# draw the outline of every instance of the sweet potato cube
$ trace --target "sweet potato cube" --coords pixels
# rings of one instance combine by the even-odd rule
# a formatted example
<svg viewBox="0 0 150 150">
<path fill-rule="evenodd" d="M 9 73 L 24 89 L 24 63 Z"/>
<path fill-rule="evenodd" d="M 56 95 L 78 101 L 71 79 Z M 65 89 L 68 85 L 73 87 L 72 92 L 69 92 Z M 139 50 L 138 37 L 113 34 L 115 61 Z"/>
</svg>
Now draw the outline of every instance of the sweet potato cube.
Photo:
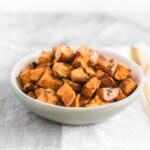
<svg viewBox="0 0 150 150">
<path fill-rule="evenodd" d="M 78 68 L 71 71 L 71 80 L 75 82 L 83 83 L 88 81 L 89 79 L 88 75 L 86 74 L 82 68 Z"/>
<path fill-rule="evenodd" d="M 54 62 L 59 62 L 59 61 L 63 62 L 70 63 L 74 57 L 74 54 L 70 47 L 65 45 L 60 45 L 57 47 L 53 48 L 53 49 L 55 52 L 55 57 Z"/>
<path fill-rule="evenodd" d="M 130 76 L 131 74 L 131 70 L 125 66 L 121 64 L 118 64 L 116 70 L 115 75 L 114 73 L 114 78 L 120 81 L 120 80 L 124 80 Z"/>
<path fill-rule="evenodd" d="M 97 65 L 99 57 L 99 56 L 98 52 L 94 51 L 92 51 L 90 55 L 90 59 L 89 62 L 90 66 L 95 67 L 93 66 Z"/>
<path fill-rule="evenodd" d="M 101 99 L 100 98 L 97 94 L 95 97 L 95 98 L 92 99 L 86 106 L 86 107 L 90 107 L 102 105 L 111 103 L 112 102 L 107 102 Z"/>
<path fill-rule="evenodd" d="M 19 76 L 23 85 L 24 86 L 26 82 L 30 80 L 30 69 L 26 69 L 22 70 Z"/>
<path fill-rule="evenodd" d="M 80 101 L 79 103 L 80 99 L 80 96 L 82 95 L 78 94 L 77 95 L 71 106 L 72 107 L 80 107 Z"/>
<path fill-rule="evenodd" d="M 39 57 L 39 64 L 41 64 L 50 63 L 52 60 L 52 54 L 50 52 L 44 51 L 43 51 Z"/>
<path fill-rule="evenodd" d="M 30 70 L 30 77 L 31 81 L 37 82 L 40 78 L 41 77 L 45 70 L 45 69 L 43 66 L 42 68 L 38 68 Z"/>
<path fill-rule="evenodd" d="M 80 97 L 79 103 L 80 107 L 85 107 L 90 101 L 90 99 L 84 97 Z"/>
<path fill-rule="evenodd" d="M 108 87 L 112 88 L 116 86 L 114 85 L 116 85 L 114 80 L 112 79 L 114 78 L 109 77 L 106 73 L 99 69 L 98 69 L 95 76 L 101 81 L 101 87 Z"/>
<path fill-rule="evenodd" d="M 83 88 L 81 92 L 82 96 L 87 97 L 85 98 L 90 98 L 95 92 L 99 87 L 100 85 L 100 80 L 99 80 L 95 77 L 91 78 L 83 87 Z"/>
<path fill-rule="evenodd" d="M 38 89 L 34 89 L 36 90 L 34 91 L 37 98 L 37 100 L 44 102 L 47 102 L 47 95 L 46 97 L 45 89 L 43 88 L 36 88 Z"/>
<path fill-rule="evenodd" d="M 119 92 L 119 88 L 112 88 L 114 89 L 110 88 L 103 88 L 99 89 L 97 93 L 102 100 L 107 101 L 112 101 L 118 96 Z"/>
<path fill-rule="evenodd" d="M 92 49 L 84 45 L 82 45 L 78 48 L 77 53 L 83 56 L 85 56 L 89 57 L 91 55 L 92 51 Z"/>
<path fill-rule="evenodd" d="M 95 74 L 95 72 L 91 67 L 85 66 L 84 71 L 91 77 L 93 77 Z"/>
<path fill-rule="evenodd" d="M 63 102 L 65 106 L 69 107 L 69 105 L 70 107 L 73 102 L 76 96 L 76 94 L 72 88 L 71 86 L 66 83 L 65 83 L 57 90 L 57 94 Z"/>
<path fill-rule="evenodd" d="M 119 93 L 117 97 L 114 99 L 118 101 L 118 100 L 122 100 L 122 99 L 126 98 L 126 96 L 121 89 L 120 87 L 119 89 Z"/>
<path fill-rule="evenodd" d="M 131 78 L 128 78 L 124 80 L 120 83 L 120 87 L 126 95 L 129 95 L 130 94 L 136 89 L 137 85 Z"/>
<path fill-rule="evenodd" d="M 108 60 L 104 57 L 101 55 L 99 57 L 98 64 L 102 70 L 104 70 L 108 75 L 113 76 L 116 70 L 117 65 L 115 61 L 113 59 L 109 60 Z"/>
<path fill-rule="evenodd" d="M 70 75 L 71 69 L 72 71 L 72 66 L 68 64 L 60 62 L 56 62 L 55 64 L 54 62 L 53 68 L 54 76 L 58 78 L 64 77 L 65 78 L 69 77 Z"/>
<path fill-rule="evenodd" d="M 27 95 L 35 99 L 36 98 L 35 94 L 31 91 L 28 93 L 27 94 Z"/>
<path fill-rule="evenodd" d="M 24 92 L 27 93 L 34 90 L 34 86 L 32 82 L 28 81 L 27 81 L 24 86 L 23 89 Z"/>
<path fill-rule="evenodd" d="M 75 90 L 73 91 L 80 92 L 81 90 L 81 85 L 72 81 L 67 79 L 63 79 L 63 82 L 68 84 Z"/>
</svg>

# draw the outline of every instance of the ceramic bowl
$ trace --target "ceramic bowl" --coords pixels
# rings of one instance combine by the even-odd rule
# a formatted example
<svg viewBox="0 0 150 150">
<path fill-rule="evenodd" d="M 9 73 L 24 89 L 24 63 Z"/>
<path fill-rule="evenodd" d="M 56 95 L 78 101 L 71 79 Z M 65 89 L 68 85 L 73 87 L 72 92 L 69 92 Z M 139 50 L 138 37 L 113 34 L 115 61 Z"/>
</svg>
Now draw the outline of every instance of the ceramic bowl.
<svg viewBox="0 0 150 150">
<path fill-rule="evenodd" d="M 79 108 L 67 107 L 58 106 L 50 104 L 45 103 L 32 98 L 23 93 L 17 80 L 17 77 L 22 69 L 23 69 L 30 63 L 38 58 L 39 54 L 35 54 L 28 56 L 24 58 L 16 64 L 12 70 L 10 79 L 12 89 L 20 101 L 30 110 L 36 114 L 40 116 L 59 123 L 74 125 L 83 125 L 92 124 L 105 121 L 106 120 L 116 115 L 121 113 L 123 111 L 133 102 L 138 99 L 139 96 L 142 92 L 143 87 L 144 83 L 144 77 L 142 72 L 138 65 L 131 60 L 128 59 L 116 53 L 109 51 L 99 51 L 99 53 L 103 54 L 109 58 L 113 58 L 118 62 L 125 64 L 127 66 L 132 69 L 132 76 L 134 80 L 138 85 L 137 89 L 129 96 L 126 98 L 120 101 L 105 105 L 98 106 L 92 107 L 83 107 Z"/>
</svg>

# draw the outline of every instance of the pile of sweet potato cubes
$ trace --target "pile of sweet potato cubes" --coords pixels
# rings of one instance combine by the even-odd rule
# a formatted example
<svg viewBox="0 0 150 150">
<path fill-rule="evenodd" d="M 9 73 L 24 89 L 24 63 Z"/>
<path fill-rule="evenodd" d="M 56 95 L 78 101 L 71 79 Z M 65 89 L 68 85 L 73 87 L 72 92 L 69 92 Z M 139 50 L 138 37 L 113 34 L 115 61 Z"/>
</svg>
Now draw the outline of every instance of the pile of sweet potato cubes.
<svg viewBox="0 0 150 150">
<path fill-rule="evenodd" d="M 131 76 L 131 69 L 121 63 L 117 63 L 114 59 L 109 59 L 97 52 L 90 48 L 86 46 L 81 46 L 74 52 L 69 46 L 65 45 L 60 45 L 53 48 L 51 52 L 47 51 L 43 51 L 39 57 L 37 62 L 33 62 L 26 68 L 20 72 L 19 77 L 22 89 L 27 95 L 37 100 L 47 103 L 61 106 L 70 107 L 85 107 L 96 106 L 110 103 L 121 100 L 128 96 L 136 89 L 137 85 L 133 80 Z"/>
</svg>

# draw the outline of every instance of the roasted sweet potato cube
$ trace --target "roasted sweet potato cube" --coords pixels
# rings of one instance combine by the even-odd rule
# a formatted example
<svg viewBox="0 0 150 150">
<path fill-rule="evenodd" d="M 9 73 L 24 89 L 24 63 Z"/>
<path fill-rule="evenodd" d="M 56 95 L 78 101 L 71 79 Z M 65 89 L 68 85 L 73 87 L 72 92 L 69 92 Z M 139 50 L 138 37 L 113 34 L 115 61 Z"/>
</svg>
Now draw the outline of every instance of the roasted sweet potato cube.
<svg viewBox="0 0 150 150">
<path fill-rule="evenodd" d="M 43 51 L 39 57 L 39 64 L 41 64 L 50 63 L 52 60 L 52 54 L 50 52 L 44 51 Z"/>
<path fill-rule="evenodd" d="M 23 90 L 25 93 L 29 93 L 30 91 L 34 91 L 34 86 L 32 82 L 28 81 L 27 81 L 24 86 L 23 89 Z"/>
<path fill-rule="evenodd" d="M 81 67 L 85 68 L 83 67 L 87 66 L 89 59 L 89 57 L 81 55 L 77 53 L 77 54 L 74 60 L 73 65 L 75 68 Z"/>
<path fill-rule="evenodd" d="M 48 66 L 45 70 L 44 74 L 42 76 L 39 81 L 37 85 L 42 87 L 45 88 L 50 88 L 56 90 L 62 85 L 62 81 L 61 81 L 58 79 L 54 78 L 51 74 L 51 70 Z"/>
<path fill-rule="evenodd" d="M 72 66 L 68 64 L 60 62 L 56 62 L 55 64 L 54 62 L 53 68 L 54 76 L 58 78 L 64 77 L 65 78 L 69 77 L 70 75 L 71 69 L 72 71 Z"/>
<path fill-rule="evenodd" d="M 80 97 L 79 103 L 80 107 L 85 107 L 90 101 L 90 99 L 84 97 Z"/>
<path fill-rule="evenodd" d="M 74 56 L 74 54 L 70 47 L 65 45 L 60 45 L 57 47 L 53 48 L 53 49 L 55 52 L 55 57 L 54 62 L 61 62 L 59 61 L 69 63 L 73 60 Z"/>
<path fill-rule="evenodd" d="M 99 56 L 98 52 L 94 51 L 92 51 L 89 58 L 90 58 L 89 61 L 90 66 L 95 67 L 93 66 L 97 65 L 99 57 Z"/>
<path fill-rule="evenodd" d="M 131 69 L 130 69 L 127 67 L 121 64 L 118 64 L 116 70 L 115 75 L 114 73 L 114 78 L 120 81 L 120 80 L 124 80 L 130 76 L 131 76 Z"/>
<path fill-rule="evenodd" d="M 100 98 L 97 94 L 95 97 L 96 98 L 94 98 L 85 106 L 87 107 L 91 107 L 101 105 L 108 104 L 112 102 L 107 102 L 101 99 Z"/>
<path fill-rule="evenodd" d="M 109 77 L 106 73 L 99 69 L 98 69 L 95 76 L 101 81 L 101 87 L 108 87 L 112 88 L 116 86 L 115 81 L 114 82 L 113 78 Z"/>
<path fill-rule="evenodd" d="M 51 104 L 55 104 L 56 105 L 59 100 L 58 96 L 54 93 L 56 92 L 51 89 L 45 89 L 45 93 L 47 98 L 47 103 Z"/>
<path fill-rule="evenodd" d="M 84 83 L 88 81 L 89 79 L 88 75 L 86 74 L 82 68 L 78 68 L 71 71 L 71 80 L 75 82 Z"/>
<path fill-rule="evenodd" d="M 92 51 L 92 49 L 84 45 L 82 45 L 78 48 L 77 53 L 83 56 L 85 56 L 89 57 L 91 55 Z"/>
<path fill-rule="evenodd" d="M 117 65 L 115 61 L 113 60 L 115 59 L 108 60 L 104 57 L 101 55 L 99 57 L 98 64 L 102 70 L 104 70 L 108 75 L 113 76 L 116 70 Z"/>
<path fill-rule="evenodd" d="M 118 100 L 122 100 L 122 99 L 126 98 L 126 96 L 121 89 L 120 87 L 119 89 L 119 93 L 117 97 L 114 99 L 118 101 Z"/>
<path fill-rule="evenodd" d="M 72 81 L 67 79 L 63 79 L 63 82 L 68 84 L 75 90 L 73 91 L 80 92 L 81 90 L 81 85 Z"/>
<path fill-rule="evenodd" d="M 45 70 L 45 69 L 43 66 L 42 68 L 38 68 L 30 70 L 30 77 L 31 81 L 37 82 L 40 78 L 41 77 Z"/>
<path fill-rule="evenodd" d="M 100 85 L 100 80 L 99 80 L 95 77 L 91 78 L 83 87 L 83 88 L 81 92 L 82 96 L 87 97 L 85 98 L 90 98 L 95 92 L 99 87 Z"/>
<path fill-rule="evenodd" d="M 67 105 L 67 107 L 71 106 L 71 105 L 73 102 L 76 96 L 76 94 L 70 85 L 66 83 L 65 83 L 57 90 L 57 94 L 63 102 L 66 107 Z"/>
<path fill-rule="evenodd" d="M 27 95 L 35 99 L 36 98 L 35 94 L 31 91 L 28 93 L 27 94 Z"/>
<path fill-rule="evenodd" d="M 30 80 L 30 69 L 26 69 L 22 70 L 19 76 L 23 85 L 24 86 L 26 82 Z"/>
<path fill-rule="evenodd" d="M 91 67 L 85 66 L 84 71 L 91 77 L 93 77 L 95 74 L 95 72 Z"/>
<path fill-rule="evenodd" d="M 47 95 L 46 97 L 45 89 L 43 88 L 36 88 L 38 89 L 34 89 L 36 90 L 34 91 L 37 98 L 37 100 L 44 102 L 47 102 Z"/>
<path fill-rule="evenodd" d="M 97 93 L 102 100 L 107 101 L 112 101 L 118 96 L 119 92 L 119 88 L 112 88 L 114 89 L 110 88 L 102 88 L 98 90 Z"/>
<path fill-rule="evenodd" d="M 129 95 L 130 94 L 136 89 L 137 85 L 131 78 L 128 78 L 124 80 L 120 83 L 120 87 L 126 95 Z"/>
<path fill-rule="evenodd" d="M 80 94 L 77 94 L 77 95 L 71 106 L 72 107 L 80 107 L 80 101 L 79 103 L 80 99 Z"/>
</svg>

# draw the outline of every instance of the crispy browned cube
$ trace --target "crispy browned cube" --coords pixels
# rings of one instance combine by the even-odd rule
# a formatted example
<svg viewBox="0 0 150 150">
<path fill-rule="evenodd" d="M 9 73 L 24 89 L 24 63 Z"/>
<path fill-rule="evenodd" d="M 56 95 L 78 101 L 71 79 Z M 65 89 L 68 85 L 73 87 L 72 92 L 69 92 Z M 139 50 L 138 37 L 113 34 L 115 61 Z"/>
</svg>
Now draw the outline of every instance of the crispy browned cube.
<svg viewBox="0 0 150 150">
<path fill-rule="evenodd" d="M 78 48 L 77 53 L 78 53 L 83 56 L 85 56 L 89 57 L 91 55 L 92 51 L 92 49 L 84 45 L 82 45 Z"/>
<path fill-rule="evenodd" d="M 67 79 L 63 79 L 63 82 L 69 84 L 76 92 L 80 92 L 81 90 L 81 85 L 72 81 Z"/>
<path fill-rule="evenodd" d="M 89 59 L 89 57 L 81 55 L 78 53 L 77 54 L 74 60 L 73 65 L 75 68 L 81 67 L 85 68 L 83 67 L 87 66 Z"/>
<path fill-rule="evenodd" d="M 34 91 L 37 98 L 37 100 L 44 102 L 47 102 L 47 95 L 46 97 L 45 89 L 43 88 L 36 88 L 38 89 L 34 89 L 36 90 Z"/>
<path fill-rule="evenodd" d="M 53 68 L 54 76 L 58 78 L 64 77 L 65 78 L 69 77 L 70 75 L 71 69 L 72 71 L 72 66 L 68 64 L 60 62 L 56 62 L 55 64 L 54 62 Z"/>
<path fill-rule="evenodd" d="M 102 100 L 108 101 L 112 101 L 118 96 L 119 92 L 119 88 L 112 88 L 114 89 L 110 88 L 103 88 L 99 89 L 97 93 Z"/>
<path fill-rule="evenodd" d="M 83 88 L 81 92 L 82 96 L 87 97 L 85 98 L 90 98 L 95 92 L 99 87 L 100 85 L 100 80 L 99 80 L 95 77 L 91 78 L 83 87 Z"/>
<path fill-rule="evenodd" d="M 51 74 L 51 71 L 49 67 L 48 66 L 45 70 L 44 74 L 42 76 L 39 81 L 37 85 L 42 87 L 45 88 L 50 88 L 56 90 L 62 85 L 62 81 L 53 77 Z"/>
<path fill-rule="evenodd" d="M 113 59 L 109 60 L 108 61 L 105 57 L 104 58 L 101 54 L 98 61 L 98 66 L 99 64 L 100 68 L 104 70 L 108 75 L 113 76 L 116 70 L 117 65 L 115 61 Z"/>
<path fill-rule="evenodd" d="M 101 99 L 100 98 L 97 94 L 95 97 L 96 98 L 94 98 L 85 106 L 87 107 L 91 107 L 101 105 L 108 104 L 112 102 L 107 102 Z"/>
<path fill-rule="evenodd" d="M 71 106 L 72 107 L 80 107 L 80 94 L 77 94 L 77 95 Z"/>
<path fill-rule="evenodd" d="M 39 57 L 39 64 L 41 64 L 50 63 L 52 60 L 52 54 L 50 52 L 44 51 L 43 51 Z"/>
<path fill-rule="evenodd" d="M 80 97 L 79 103 L 80 107 L 85 107 L 90 101 L 90 99 L 84 97 Z"/>
<path fill-rule="evenodd" d="M 73 102 L 76 96 L 76 94 L 72 88 L 71 86 L 70 86 L 66 83 L 65 83 L 57 90 L 57 94 L 63 102 L 65 106 L 69 107 L 69 105 L 70 107 Z"/>
<path fill-rule="evenodd" d="M 55 57 L 54 62 L 62 61 L 63 62 L 69 63 L 73 60 L 74 56 L 74 54 L 70 47 L 65 45 L 60 45 L 57 47 L 53 48 L 53 49 L 55 52 Z"/>
<path fill-rule="evenodd" d="M 30 80 L 30 69 L 26 69 L 22 70 L 19 76 L 23 85 L 24 86 L 26 82 Z"/>
<path fill-rule="evenodd" d="M 99 57 L 99 56 L 98 52 L 94 51 L 92 51 L 91 55 L 90 53 L 90 58 L 89 62 L 90 66 L 95 67 L 93 66 L 97 65 Z"/>
<path fill-rule="evenodd" d="M 23 89 L 24 92 L 27 93 L 34 90 L 34 86 L 32 82 L 28 81 L 27 81 L 24 86 Z"/>
<path fill-rule="evenodd" d="M 126 95 L 129 95 L 130 94 L 136 89 L 137 85 L 131 78 L 128 78 L 124 80 L 120 83 L 120 87 Z"/>
<path fill-rule="evenodd" d="M 45 70 L 45 68 L 43 67 L 39 68 L 30 70 L 30 77 L 31 81 L 37 82 L 40 78 L 41 77 Z"/>
<path fill-rule="evenodd" d="M 128 77 L 131 76 L 131 70 L 127 67 L 121 64 L 118 64 L 116 70 L 115 75 L 114 73 L 114 78 L 120 81 L 120 80 L 124 80 Z"/>
<path fill-rule="evenodd" d="M 95 72 L 91 67 L 85 66 L 84 71 L 91 77 L 93 77 L 95 74 Z"/>
<path fill-rule="evenodd" d="M 88 81 L 89 79 L 88 75 L 86 74 L 82 68 L 78 68 L 71 71 L 71 80 L 75 82 L 84 83 Z"/>
<path fill-rule="evenodd" d="M 95 76 L 99 79 L 100 79 L 101 83 L 101 87 L 108 87 L 112 88 L 116 86 L 115 81 L 114 82 L 113 78 L 109 77 L 106 73 L 99 69 L 98 69 Z"/>
<path fill-rule="evenodd" d="M 31 91 L 27 94 L 27 95 L 35 99 L 36 98 L 35 94 Z"/>
<path fill-rule="evenodd" d="M 126 98 L 126 96 L 121 89 L 120 87 L 119 89 L 119 93 L 117 97 L 115 98 L 118 102 L 118 100 L 122 100 L 122 99 Z"/>
</svg>

